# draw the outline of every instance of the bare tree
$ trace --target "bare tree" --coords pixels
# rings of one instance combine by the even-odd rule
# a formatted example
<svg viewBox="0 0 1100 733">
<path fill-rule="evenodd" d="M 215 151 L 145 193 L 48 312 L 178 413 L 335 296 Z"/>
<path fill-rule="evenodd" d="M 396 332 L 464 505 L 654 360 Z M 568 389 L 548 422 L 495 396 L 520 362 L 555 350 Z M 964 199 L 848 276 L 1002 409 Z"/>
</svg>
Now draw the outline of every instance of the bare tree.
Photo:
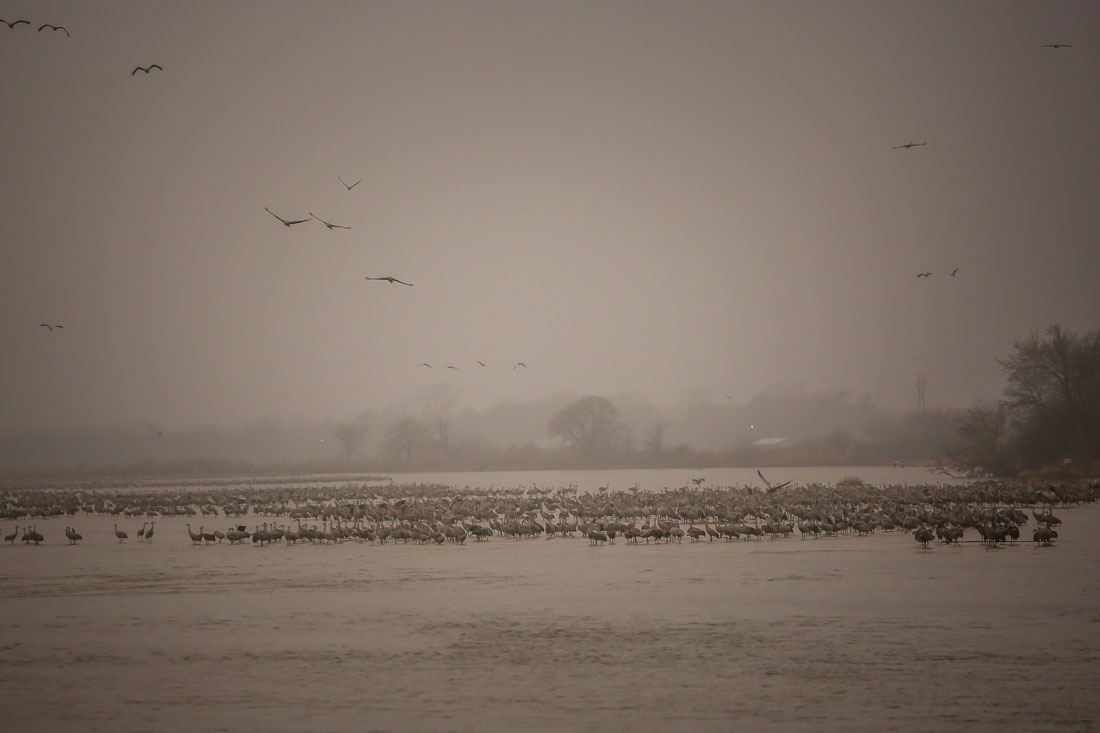
<svg viewBox="0 0 1100 733">
<path fill-rule="evenodd" d="M 661 419 L 652 424 L 645 432 L 645 436 L 643 443 L 645 450 L 655 456 L 660 455 L 663 450 L 663 446 L 664 435 L 667 429 L 671 424 L 669 421 Z"/>
<path fill-rule="evenodd" d="M 368 424 L 360 420 L 355 421 L 345 421 L 338 424 L 333 432 L 335 437 L 340 441 L 345 453 L 346 460 L 350 461 L 355 452 L 368 431 Z"/>
<path fill-rule="evenodd" d="M 607 457 L 612 453 L 613 449 L 621 444 L 622 424 L 618 417 L 618 409 L 608 400 L 601 397 L 590 396 L 579 399 L 560 409 L 549 422 L 548 432 L 551 437 L 558 437 L 570 448 L 582 456 L 585 460 L 592 461 Z"/>
<path fill-rule="evenodd" d="M 1037 332 L 1015 342 L 1013 352 L 999 363 L 1006 372 L 1005 400 L 1021 428 L 1021 447 L 1033 463 L 1044 463 L 1075 455 L 1084 458 L 1094 458 L 1100 455 L 1100 330 L 1078 335 L 1053 324 L 1041 335 Z"/>
<path fill-rule="evenodd" d="M 420 421 L 413 417 L 409 416 L 400 419 L 393 423 L 387 431 L 386 438 L 384 444 L 387 451 L 391 456 L 401 462 L 408 463 L 427 441 L 428 435 L 428 430 Z"/>
<path fill-rule="evenodd" d="M 1002 402 L 992 406 L 979 405 L 966 410 L 959 420 L 954 443 L 949 452 L 956 465 L 972 474 L 988 474 L 1003 476 L 1012 473 L 1014 469 L 1009 445 L 1010 413 L 1006 404 Z"/>
</svg>

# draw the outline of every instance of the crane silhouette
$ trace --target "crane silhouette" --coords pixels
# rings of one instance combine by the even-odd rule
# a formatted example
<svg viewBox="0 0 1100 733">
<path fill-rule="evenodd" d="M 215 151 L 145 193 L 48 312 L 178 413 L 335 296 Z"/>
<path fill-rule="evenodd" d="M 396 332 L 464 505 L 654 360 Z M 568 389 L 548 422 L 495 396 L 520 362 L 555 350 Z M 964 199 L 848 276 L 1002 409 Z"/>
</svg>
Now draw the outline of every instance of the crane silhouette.
<svg viewBox="0 0 1100 733">
<path fill-rule="evenodd" d="M 339 225 L 330 223 L 318 217 L 310 211 L 309 213 L 311 217 L 317 220 L 326 226 L 330 231 L 336 228 L 345 229 L 351 230 L 350 226 Z"/>
<path fill-rule="evenodd" d="M 792 481 L 788 481 L 781 484 L 775 485 L 771 484 L 763 475 L 759 469 L 757 470 L 758 475 L 768 488 L 769 493 L 785 487 L 792 483 Z"/>
<path fill-rule="evenodd" d="M 411 283 L 405 282 L 401 280 L 391 276 L 375 277 L 365 276 L 365 279 L 370 280 L 382 281 L 386 281 L 392 284 L 396 283 L 412 287 L 414 285 Z"/>
<path fill-rule="evenodd" d="M 265 211 L 266 211 L 273 216 L 283 223 L 284 226 L 289 227 L 293 225 L 307 222 L 310 219 L 292 220 L 286 220 L 281 217 L 270 210 L 269 208 L 265 207 Z"/>
<path fill-rule="evenodd" d="M 354 183 L 349 184 L 340 177 L 338 175 L 338 180 L 345 186 L 348 191 L 352 190 L 355 187 L 363 181 L 360 179 Z"/>
<path fill-rule="evenodd" d="M 57 329 L 62 329 L 65 327 L 60 324 L 54 324 L 52 325 L 48 323 L 41 323 L 39 327 L 45 327 L 51 332 Z"/>
<path fill-rule="evenodd" d="M 143 66 L 138 66 L 133 69 L 131 73 L 131 76 L 135 75 L 139 70 L 144 72 L 148 75 L 153 68 L 163 71 L 163 67 L 155 63 L 148 66 L 142 67 Z"/>
<path fill-rule="evenodd" d="M 10 22 L 0 18 L 0 22 L 5 23 L 10 29 L 14 29 L 15 26 L 21 24 L 31 25 L 29 21 L 22 19 L 16 20 Z"/>
<path fill-rule="evenodd" d="M 57 31 L 59 30 L 64 31 L 67 37 L 71 37 L 71 35 L 67 29 L 63 26 L 54 25 L 46 23 L 42 25 L 38 28 L 38 33 L 47 28 L 53 31 Z"/>
<path fill-rule="evenodd" d="M 915 142 L 910 142 L 897 146 L 893 146 L 893 150 L 902 149 L 910 149 L 914 147 L 923 146 L 927 145 L 927 142 L 913 143 Z"/>
<path fill-rule="evenodd" d="M 1068 48 L 1073 47 L 1069 44 L 1057 43 L 1050 44 L 1043 44 L 1041 48 L 1048 48 L 1055 49 L 1064 48 Z"/>
</svg>

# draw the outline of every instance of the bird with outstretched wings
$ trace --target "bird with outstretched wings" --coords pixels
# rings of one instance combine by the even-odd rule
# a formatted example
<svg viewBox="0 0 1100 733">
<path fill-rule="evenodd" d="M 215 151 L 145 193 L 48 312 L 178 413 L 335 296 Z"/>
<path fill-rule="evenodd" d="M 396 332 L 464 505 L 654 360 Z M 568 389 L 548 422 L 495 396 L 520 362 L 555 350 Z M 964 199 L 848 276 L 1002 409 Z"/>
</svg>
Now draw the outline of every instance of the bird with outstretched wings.
<svg viewBox="0 0 1100 733">
<path fill-rule="evenodd" d="M 762 472 L 758 469 L 757 471 L 758 475 L 768 488 L 768 492 L 776 491 L 785 487 L 792 483 L 792 481 L 788 481 L 778 485 L 774 485 L 763 476 Z"/>
</svg>

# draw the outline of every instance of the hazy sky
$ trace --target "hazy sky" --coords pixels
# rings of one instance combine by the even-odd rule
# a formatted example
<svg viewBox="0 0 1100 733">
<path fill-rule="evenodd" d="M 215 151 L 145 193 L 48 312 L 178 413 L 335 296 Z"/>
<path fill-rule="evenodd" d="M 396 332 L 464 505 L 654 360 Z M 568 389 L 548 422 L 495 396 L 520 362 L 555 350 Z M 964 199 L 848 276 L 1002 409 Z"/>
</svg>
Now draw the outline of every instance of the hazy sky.
<svg viewBox="0 0 1100 733">
<path fill-rule="evenodd" d="M 996 362 L 1016 338 L 1056 322 L 1077 331 L 1100 327 L 1100 2 L 776 2 L 465 2 L 56 2 L 9 0 L 0 15 L 33 23 L 0 30 L 3 147 L 0 207 L 0 428 L 149 421 L 170 425 L 235 424 L 261 415 L 334 416 L 399 404 L 439 381 L 459 385 L 464 405 L 539 398 L 557 389 L 599 394 L 633 391 L 665 404 L 692 392 L 743 398 L 781 384 L 848 390 L 895 409 L 915 407 L 917 373 L 926 374 L 929 405 L 957 405 L 998 395 L 1003 380 Z M 353 229 L 329 231 L 316 220 L 286 229 L 264 207 L 286 218 L 320 217 Z M 364 280 L 364 275 L 399 277 L 414 287 Z M 41 23 L 62 24 L 71 32 L 36 32 Z M 164 70 L 131 75 L 132 68 L 153 63 Z"/>
</svg>

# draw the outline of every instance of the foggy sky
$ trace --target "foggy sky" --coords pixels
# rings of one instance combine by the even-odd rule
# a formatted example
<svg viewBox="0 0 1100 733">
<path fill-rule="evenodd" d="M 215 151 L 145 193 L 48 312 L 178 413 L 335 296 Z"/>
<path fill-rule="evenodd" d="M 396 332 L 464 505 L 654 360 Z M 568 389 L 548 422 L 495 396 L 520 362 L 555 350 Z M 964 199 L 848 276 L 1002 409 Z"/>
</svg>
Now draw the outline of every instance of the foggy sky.
<svg viewBox="0 0 1100 733">
<path fill-rule="evenodd" d="M 407 403 L 432 384 L 454 383 L 467 406 L 536 399 L 556 390 L 598 394 L 636 392 L 663 404 L 700 394 L 742 399 L 782 384 L 851 391 L 898 410 L 915 407 L 917 373 L 926 374 L 929 405 L 961 405 L 998 396 L 1004 381 L 996 362 L 1019 336 L 1054 323 L 1079 331 L 1100 327 L 1100 116 L 1098 106 L 1100 4 L 1093 2 L 393 2 L 54 2 L 11 0 L 1 14 L 33 23 L 0 30 L 4 142 L 0 204 L 0 427 L 91 426 L 138 420 L 173 426 L 235 423 L 263 415 L 338 416 Z M 320 217 L 353 229 L 330 231 L 315 221 L 286 229 L 264 207 L 288 218 Z M 364 275 L 401 277 L 415 287 L 364 281 Z M 66 26 L 73 36 L 33 30 L 46 22 Z M 131 68 L 152 63 L 165 71 L 131 76 Z"/>
</svg>

